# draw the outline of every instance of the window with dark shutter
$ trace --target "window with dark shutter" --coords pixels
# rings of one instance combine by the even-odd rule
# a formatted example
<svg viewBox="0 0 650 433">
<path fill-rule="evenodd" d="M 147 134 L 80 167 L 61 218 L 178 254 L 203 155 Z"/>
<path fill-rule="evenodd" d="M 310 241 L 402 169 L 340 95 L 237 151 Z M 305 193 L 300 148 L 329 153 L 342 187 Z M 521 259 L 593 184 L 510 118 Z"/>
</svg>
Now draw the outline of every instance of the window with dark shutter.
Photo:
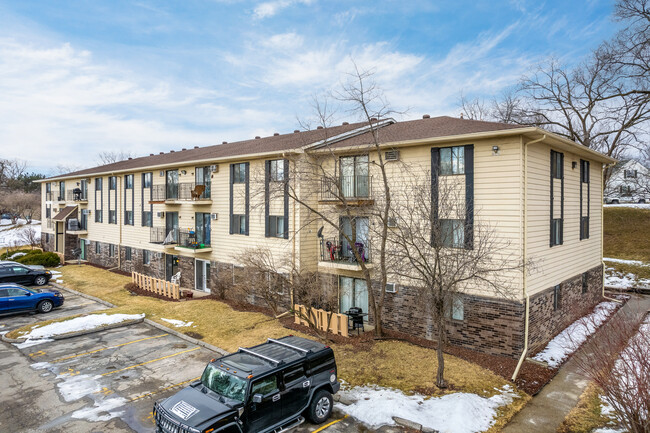
<svg viewBox="0 0 650 433">
<path fill-rule="evenodd" d="M 589 238 L 590 201 L 590 162 L 585 160 L 580 160 L 580 235 L 580 240 L 587 239 Z"/>
<path fill-rule="evenodd" d="M 550 247 L 563 244 L 564 201 L 564 154 L 551 149 L 550 154 L 550 243 Z M 554 197 L 556 181 L 559 181 L 560 185 L 560 217 L 556 218 L 554 213 L 555 197 Z"/>
</svg>

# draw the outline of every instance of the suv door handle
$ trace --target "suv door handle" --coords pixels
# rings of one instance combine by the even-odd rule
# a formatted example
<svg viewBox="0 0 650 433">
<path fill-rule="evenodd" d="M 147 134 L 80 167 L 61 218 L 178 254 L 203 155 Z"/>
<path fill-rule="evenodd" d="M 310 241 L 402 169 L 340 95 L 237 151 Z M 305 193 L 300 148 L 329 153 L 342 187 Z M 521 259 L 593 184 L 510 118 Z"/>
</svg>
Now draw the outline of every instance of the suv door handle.
<svg viewBox="0 0 650 433">
<path fill-rule="evenodd" d="M 280 394 L 277 394 L 273 396 L 272 399 L 273 402 L 276 402 L 280 400 L 281 396 Z"/>
</svg>

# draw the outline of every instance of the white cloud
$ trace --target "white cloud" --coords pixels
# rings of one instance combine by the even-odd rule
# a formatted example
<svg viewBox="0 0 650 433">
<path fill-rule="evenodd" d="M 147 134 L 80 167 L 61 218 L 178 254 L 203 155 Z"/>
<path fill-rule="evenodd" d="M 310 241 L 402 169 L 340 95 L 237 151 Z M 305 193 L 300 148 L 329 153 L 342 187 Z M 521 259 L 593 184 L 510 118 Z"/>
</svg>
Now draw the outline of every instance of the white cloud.
<svg viewBox="0 0 650 433">
<path fill-rule="evenodd" d="M 303 37 L 292 32 L 288 33 L 277 34 L 272 36 L 267 39 L 262 39 L 262 45 L 269 48 L 283 50 L 293 50 L 298 48 L 302 46 L 303 42 Z"/>
<path fill-rule="evenodd" d="M 294 4 L 303 4 L 308 5 L 312 4 L 316 0 L 273 0 L 258 4 L 254 9 L 253 14 L 255 18 L 260 19 L 271 17 L 277 14 L 281 10 L 293 5 Z"/>
</svg>

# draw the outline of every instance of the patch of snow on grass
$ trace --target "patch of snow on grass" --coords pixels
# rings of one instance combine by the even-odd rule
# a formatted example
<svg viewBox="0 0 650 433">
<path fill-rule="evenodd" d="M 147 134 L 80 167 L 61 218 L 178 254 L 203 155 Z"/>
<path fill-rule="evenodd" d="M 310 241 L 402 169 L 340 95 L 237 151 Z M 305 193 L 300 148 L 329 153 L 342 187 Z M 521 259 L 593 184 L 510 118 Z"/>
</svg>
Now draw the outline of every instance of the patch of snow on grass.
<svg viewBox="0 0 650 433">
<path fill-rule="evenodd" d="M 21 257 L 26 255 L 26 253 L 21 252 L 17 252 L 9 257 L 8 259 L 11 260 Z"/>
<path fill-rule="evenodd" d="M 340 409 L 348 414 L 373 428 L 377 428 L 383 425 L 394 425 L 393 416 L 404 418 L 422 425 L 426 427 L 448 433 L 472 433 L 488 430 L 494 422 L 498 407 L 512 403 L 513 398 L 518 397 L 509 385 L 505 385 L 494 397 L 486 398 L 470 393 L 456 393 L 430 398 L 417 394 L 409 396 L 397 390 L 375 386 L 365 386 L 340 391 L 340 395 L 357 402 L 349 406 L 339 405 Z"/>
<path fill-rule="evenodd" d="M 638 278 L 636 274 L 628 273 L 624 274 L 611 267 L 605 267 L 605 279 L 604 283 L 605 287 L 624 290 L 635 288 L 646 288 L 650 289 L 650 279 Z"/>
<path fill-rule="evenodd" d="M 616 263 L 632 265 L 649 267 L 650 265 L 650 264 L 640 261 L 634 260 L 630 260 L 611 258 L 603 258 L 603 261 L 611 262 Z"/>
<path fill-rule="evenodd" d="M 162 320 L 173 325 L 175 327 L 187 327 L 192 325 L 194 323 L 192 322 L 186 322 L 179 320 L 162 318 L 160 319 Z"/>
<path fill-rule="evenodd" d="M 602 302 L 595 307 L 593 312 L 575 321 L 556 336 L 548 344 L 543 350 L 532 358 L 538 361 L 545 362 L 552 368 L 556 368 L 582 345 L 605 321 L 613 312 L 616 308 L 618 304 L 614 302 Z"/>
<path fill-rule="evenodd" d="M 28 339 L 24 344 L 31 340 L 37 340 L 79 331 L 90 330 L 104 326 L 115 324 L 125 321 L 144 318 L 145 314 L 137 314 L 133 315 L 123 314 L 110 314 L 102 313 L 78 317 L 65 321 L 52 323 L 38 328 L 34 328 L 27 334 L 20 336 Z"/>
<path fill-rule="evenodd" d="M 625 204 L 605 204 L 604 207 L 623 207 L 627 208 L 646 209 L 650 209 L 650 203 L 641 204 L 637 203 L 629 203 Z"/>
<path fill-rule="evenodd" d="M 33 220 L 31 225 L 27 225 L 25 220 L 19 219 L 16 224 L 11 224 L 11 220 L 1 220 L 4 221 L 8 221 L 10 224 L 2 224 L 2 230 L 0 230 L 0 247 L 11 247 L 24 246 L 25 242 L 23 233 L 31 227 L 35 232 L 35 238 L 40 241 L 41 233 L 41 226 L 39 221 Z"/>
</svg>

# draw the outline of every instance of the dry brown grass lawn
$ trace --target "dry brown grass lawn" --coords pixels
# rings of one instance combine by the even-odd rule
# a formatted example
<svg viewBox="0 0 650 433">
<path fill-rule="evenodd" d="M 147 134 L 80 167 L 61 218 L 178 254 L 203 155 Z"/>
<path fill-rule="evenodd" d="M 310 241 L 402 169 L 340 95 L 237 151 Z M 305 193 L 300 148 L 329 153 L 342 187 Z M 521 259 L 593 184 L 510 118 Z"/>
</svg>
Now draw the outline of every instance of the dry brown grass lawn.
<svg viewBox="0 0 650 433">
<path fill-rule="evenodd" d="M 168 327 L 162 318 L 195 322 L 191 328 L 177 328 L 182 332 L 191 331 L 202 335 L 204 341 L 230 351 L 264 342 L 268 337 L 275 338 L 297 333 L 284 327 L 278 322 L 261 313 L 235 311 L 227 304 L 213 300 L 204 300 L 172 302 L 147 297 L 130 295 L 123 287 L 131 278 L 90 266 L 69 265 L 56 269 L 61 272 L 64 285 L 78 291 L 101 298 L 118 306 L 106 311 L 132 314 L 145 313 L 146 317 Z M 497 393 L 497 389 L 509 383 L 490 371 L 451 355 L 445 355 L 446 376 L 451 386 L 445 392 L 434 387 L 434 379 L 437 366 L 435 351 L 399 341 L 366 342 L 360 346 L 344 345 L 333 345 L 341 379 L 352 385 L 374 384 L 399 389 L 407 393 L 419 392 L 426 395 L 435 396 L 457 391 L 470 392 L 489 397 Z M 497 432 L 517 412 L 526 404 L 531 397 L 520 391 L 520 397 L 508 406 L 499 409 L 499 419 L 490 432 Z"/>
<path fill-rule="evenodd" d="M 566 416 L 561 426 L 557 429 L 557 433 L 589 433 L 599 427 L 603 427 L 611 423 L 612 419 L 601 414 L 601 402 L 599 394 L 599 388 L 591 383 L 582 394 L 577 405 Z"/>
<path fill-rule="evenodd" d="M 650 210 L 618 207 L 609 207 L 604 209 L 604 256 L 613 258 L 637 260 L 646 262 L 650 262 L 650 229 Z"/>
</svg>

